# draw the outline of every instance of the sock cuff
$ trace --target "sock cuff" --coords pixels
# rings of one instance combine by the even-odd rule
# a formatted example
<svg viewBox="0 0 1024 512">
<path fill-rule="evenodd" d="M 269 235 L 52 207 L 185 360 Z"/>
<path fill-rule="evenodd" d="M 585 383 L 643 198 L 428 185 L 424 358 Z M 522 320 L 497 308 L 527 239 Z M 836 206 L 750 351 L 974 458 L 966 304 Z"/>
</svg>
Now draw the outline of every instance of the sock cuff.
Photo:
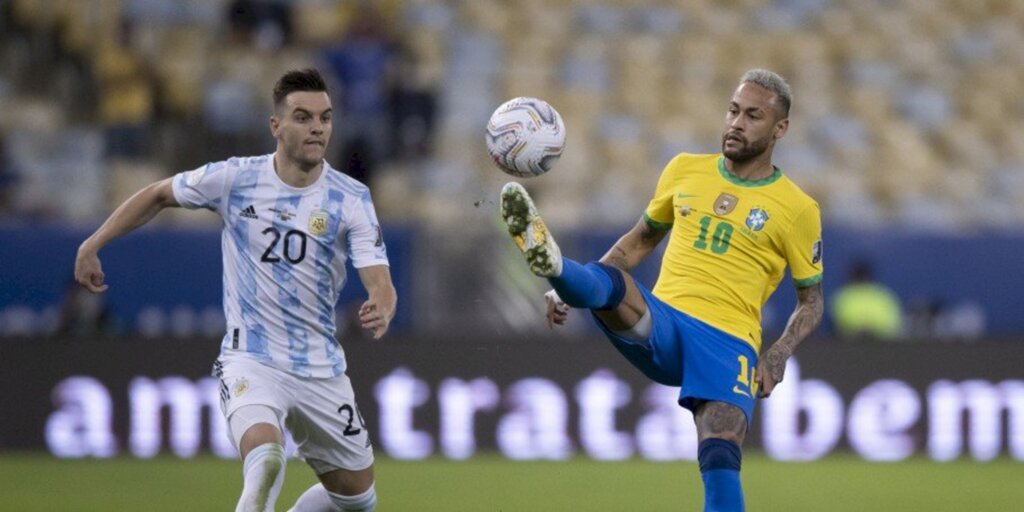
<svg viewBox="0 0 1024 512">
<path fill-rule="evenodd" d="M 710 438 L 703 441 L 699 444 L 698 457 L 701 473 L 716 470 L 725 470 L 740 471 L 742 455 L 740 448 L 736 443 L 724 439 L 714 438 Z"/>
<path fill-rule="evenodd" d="M 283 446 L 277 443 L 266 443 L 256 447 L 249 452 L 245 458 L 243 464 L 243 472 L 247 472 L 250 467 L 268 457 L 272 457 L 283 461 L 285 458 Z"/>
<path fill-rule="evenodd" d="M 626 286 L 622 270 L 600 262 L 593 262 L 594 265 L 608 275 L 612 282 L 612 289 L 607 302 L 603 305 L 594 309 L 603 311 L 616 309 L 620 305 L 624 298 L 626 291 Z"/>
</svg>

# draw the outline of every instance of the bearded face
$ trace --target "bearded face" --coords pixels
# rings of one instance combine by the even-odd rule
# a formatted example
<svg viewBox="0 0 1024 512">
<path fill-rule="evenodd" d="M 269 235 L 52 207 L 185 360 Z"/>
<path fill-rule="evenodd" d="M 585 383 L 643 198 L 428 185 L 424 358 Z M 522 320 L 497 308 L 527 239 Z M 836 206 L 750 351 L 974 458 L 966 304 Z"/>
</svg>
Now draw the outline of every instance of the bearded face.
<svg viewBox="0 0 1024 512">
<path fill-rule="evenodd" d="M 724 156 L 736 163 L 745 163 L 752 160 L 761 155 L 772 145 L 773 138 L 770 134 L 758 139 L 750 142 L 743 133 L 727 130 L 722 137 L 722 152 Z"/>
<path fill-rule="evenodd" d="M 782 136 L 788 126 L 788 120 L 781 117 L 774 93 L 754 83 L 747 82 L 740 85 L 732 97 L 726 116 L 726 125 L 722 135 L 722 152 L 725 157 L 736 163 L 745 163 L 762 155 L 773 147 L 774 141 Z"/>
</svg>

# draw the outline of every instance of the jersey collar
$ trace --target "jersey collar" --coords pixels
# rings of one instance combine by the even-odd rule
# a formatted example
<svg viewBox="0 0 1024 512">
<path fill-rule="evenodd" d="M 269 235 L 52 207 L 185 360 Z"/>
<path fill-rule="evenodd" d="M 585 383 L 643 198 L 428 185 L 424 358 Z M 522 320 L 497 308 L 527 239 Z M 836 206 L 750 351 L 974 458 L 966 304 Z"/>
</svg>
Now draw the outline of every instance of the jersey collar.
<svg viewBox="0 0 1024 512">
<path fill-rule="evenodd" d="M 745 187 L 758 187 L 768 185 L 778 180 L 782 175 L 781 169 L 773 165 L 774 170 L 773 174 L 765 178 L 758 180 L 746 180 L 738 177 L 729 171 L 726 166 L 724 156 L 720 156 L 718 160 L 718 168 L 722 177 L 728 181 L 737 185 Z"/>
<path fill-rule="evenodd" d="M 274 161 L 275 153 L 271 153 L 267 161 L 267 169 L 273 180 L 279 187 L 295 192 L 301 193 L 314 190 L 327 180 L 327 176 L 331 168 L 327 161 L 323 159 L 323 165 L 321 173 L 317 180 L 305 187 L 294 187 L 284 182 L 277 174 L 275 170 L 275 165 Z"/>
</svg>

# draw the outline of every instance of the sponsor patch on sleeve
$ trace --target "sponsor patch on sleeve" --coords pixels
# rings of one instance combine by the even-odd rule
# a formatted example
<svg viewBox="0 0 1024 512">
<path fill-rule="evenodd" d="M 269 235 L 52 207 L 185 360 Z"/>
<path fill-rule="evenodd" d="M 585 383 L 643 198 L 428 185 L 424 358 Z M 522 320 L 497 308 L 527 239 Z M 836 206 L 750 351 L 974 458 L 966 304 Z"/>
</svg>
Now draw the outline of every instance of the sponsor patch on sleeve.
<svg viewBox="0 0 1024 512">
<path fill-rule="evenodd" d="M 823 251 L 822 242 L 820 239 L 813 243 L 812 248 L 812 264 L 818 264 L 822 259 Z"/>
</svg>

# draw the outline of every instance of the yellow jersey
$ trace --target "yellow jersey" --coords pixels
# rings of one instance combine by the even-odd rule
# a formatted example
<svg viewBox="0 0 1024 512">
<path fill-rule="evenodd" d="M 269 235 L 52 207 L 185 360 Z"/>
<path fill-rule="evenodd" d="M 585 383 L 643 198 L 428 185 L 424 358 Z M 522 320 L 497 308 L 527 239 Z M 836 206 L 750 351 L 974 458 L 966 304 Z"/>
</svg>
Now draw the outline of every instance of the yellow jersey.
<svg viewBox="0 0 1024 512">
<path fill-rule="evenodd" d="M 820 206 L 776 167 L 772 176 L 758 181 L 742 180 L 728 171 L 722 155 L 696 155 L 684 153 L 676 156 L 662 172 L 656 191 L 644 214 L 645 221 L 655 229 L 672 230 L 654 291 L 655 296 L 683 312 L 748 342 L 759 353 L 761 342 L 761 308 L 777 287 L 788 264 L 796 287 L 808 287 L 820 282 L 823 273 Z"/>
</svg>

